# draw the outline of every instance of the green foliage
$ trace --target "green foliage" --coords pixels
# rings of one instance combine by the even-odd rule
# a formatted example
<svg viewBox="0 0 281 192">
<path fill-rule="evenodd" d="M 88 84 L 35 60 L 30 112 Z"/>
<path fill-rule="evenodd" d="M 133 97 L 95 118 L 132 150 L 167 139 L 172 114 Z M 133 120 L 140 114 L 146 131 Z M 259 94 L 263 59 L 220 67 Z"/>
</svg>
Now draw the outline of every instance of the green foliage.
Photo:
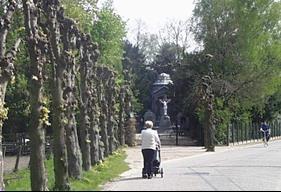
<svg viewBox="0 0 281 192">
<path fill-rule="evenodd" d="M 138 98 L 137 97 L 133 97 L 132 102 L 132 106 L 133 110 L 137 113 L 143 110 L 144 110 L 143 104 L 139 102 Z"/>
<path fill-rule="evenodd" d="M 195 114 L 196 114 L 198 118 L 201 123 L 202 124 L 204 120 L 205 116 L 204 109 L 202 104 L 200 104 L 200 106 L 199 104 L 195 110 Z"/>
<path fill-rule="evenodd" d="M 265 119 L 269 121 L 276 119 L 281 113 L 281 88 L 279 88 L 277 92 L 276 92 L 272 95 L 266 99 L 265 107 L 259 110 L 257 109 L 255 110 L 260 112 L 258 113 L 252 113 L 257 116 L 254 116 L 255 119 Z"/>
<path fill-rule="evenodd" d="M 14 84 L 10 84 L 7 89 L 6 102 L 7 106 L 9 107 L 8 120 L 5 121 L 4 126 L 4 132 L 7 133 L 23 132 L 28 130 L 27 129 L 29 124 L 30 107 L 29 100 L 28 83 L 26 78 L 24 74 L 18 74 L 16 75 L 15 82 Z"/>
<path fill-rule="evenodd" d="M 231 122 L 232 115 L 231 111 L 227 108 L 224 107 L 223 102 L 221 99 L 217 98 L 215 102 L 215 117 L 217 121 L 216 124 L 216 136 L 217 144 L 226 144 L 227 137 L 227 133 L 229 126 L 229 125 Z"/>
<path fill-rule="evenodd" d="M 22 13 L 20 9 L 17 9 L 13 15 L 13 19 L 11 25 L 11 31 L 10 29 L 7 38 L 7 49 L 9 50 L 15 43 L 18 38 L 21 38 L 24 42 L 25 38 L 25 35 L 24 20 Z M 24 46 L 23 44 L 25 43 L 21 43 L 20 48 L 21 55 L 22 54 L 26 51 L 22 50 Z M 22 58 L 22 55 L 20 56 L 19 57 L 17 53 L 17 58 Z"/>
<path fill-rule="evenodd" d="M 4 9 L 7 4 L 7 1 L 0 1 L 0 16 L 1 18 L 4 12 Z"/>
<path fill-rule="evenodd" d="M 115 11 L 112 6 L 112 2 L 110 0 L 105 2 L 102 8 L 98 9 L 96 0 L 85 0 L 81 1 L 75 0 L 62 0 L 65 9 L 66 15 L 72 18 L 77 22 L 80 29 L 85 32 L 90 34 L 94 42 L 98 42 L 100 54 L 99 63 L 109 66 L 118 72 L 118 77 L 117 84 L 119 85 L 123 83 L 122 71 L 123 41 L 126 35 L 125 26 L 125 22 L 123 22 L 121 18 Z"/>
<path fill-rule="evenodd" d="M 279 35 L 276 29 L 280 28 L 278 22 L 280 19 L 280 13 L 276 13 L 275 6 L 279 7 L 280 3 L 274 3 L 270 0 L 262 1 L 228 1 L 230 0 L 218 1 L 202 0 L 197 5 L 194 16 L 198 23 L 195 28 L 196 36 L 199 41 L 203 41 L 205 48 L 204 52 L 213 54 L 214 58 L 212 63 L 216 74 L 230 83 L 238 90 L 234 94 L 241 102 L 252 103 L 252 106 L 260 101 L 247 98 L 261 98 L 266 94 L 270 95 L 272 92 L 268 91 L 274 77 L 279 74 L 275 73 L 279 66 L 278 61 L 280 57 L 275 51 L 280 49 L 280 40 Z"/>
<path fill-rule="evenodd" d="M 123 42 L 126 35 L 125 24 L 122 20 L 120 16 L 116 13 L 112 7 L 112 5 L 109 0 L 102 8 L 98 13 L 98 18 L 95 22 L 93 27 L 91 33 L 93 40 L 99 44 L 100 54 L 101 52 L 99 63 L 105 64 L 114 68 L 120 74 L 122 71 L 123 46 Z"/>
<path fill-rule="evenodd" d="M 177 56 L 177 49 L 176 45 L 166 43 L 160 46 L 160 48 L 159 53 L 157 54 L 155 59 L 152 65 L 152 68 L 156 70 L 159 74 L 163 73 L 167 73 L 171 75 L 172 75 L 173 72 L 175 67 L 176 66 L 178 61 Z"/>
<path fill-rule="evenodd" d="M 96 9 L 96 3 L 95 1 L 91 1 L 85 0 L 86 1 L 72 0 L 62 0 L 62 3 L 65 10 L 66 15 L 69 17 L 74 19 L 77 23 L 79 27 L 83 32 L 90 33 L 91 29 L 93 26 L 93 19 L 95 15 L 95 13 L 90 12 L 85 8 L 87 4 L 89 6 L 87 7 L 92 7 L 92 9 Z"/>
</svg>

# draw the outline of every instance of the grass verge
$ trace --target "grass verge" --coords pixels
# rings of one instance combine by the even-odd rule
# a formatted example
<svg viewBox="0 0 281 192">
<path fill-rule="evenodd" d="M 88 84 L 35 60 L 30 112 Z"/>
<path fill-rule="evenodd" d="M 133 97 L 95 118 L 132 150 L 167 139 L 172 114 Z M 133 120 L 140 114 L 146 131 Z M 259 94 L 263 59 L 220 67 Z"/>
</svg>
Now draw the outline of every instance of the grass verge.
<svg viewBox="0 0 281 192">
<path fill-rule="evenodd" d="M 122 173 L 130 169 L 128 165 L 125 161 L 126 155 L 125 150 L 121 149 L 110 156 L 102 163 L 93 167 L 89 172 L 83 172 L 83 178 L 79 180 L 75 180 L 71 179 L 70 181 L 71 191 L 96 191 L 101 190 L 101 186 L 107 182 L 112 180 L 117 177 Z M 6 191 L 31 191 L 30 184 L 30 173 L 29 169 L 25 169 L 17 172 L 18 173 L 14 173 L 4 174 L 4 178 L 6 181 Z M 48 186 L 50 190 L 53 189 L 54 183 L 53 160 L 51 159 L 46 161 L 46 165 L 48 176 Z"/>
</svg>

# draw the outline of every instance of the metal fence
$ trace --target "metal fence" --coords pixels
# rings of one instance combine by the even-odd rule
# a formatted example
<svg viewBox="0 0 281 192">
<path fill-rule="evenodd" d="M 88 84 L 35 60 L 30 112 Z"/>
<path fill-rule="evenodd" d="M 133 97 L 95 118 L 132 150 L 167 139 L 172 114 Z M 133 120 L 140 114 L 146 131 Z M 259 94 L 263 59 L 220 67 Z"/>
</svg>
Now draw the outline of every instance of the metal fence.
<svg viewBox="0 0 281 192">
<path fill-rule="evenodd" d="M 238 144 L 250 142 L 258 142 L 262 140 L 263 136 L 262 132 L 260 130 L 260 124 L 256 123 L 250 123 L 252 122 L 246 123 L 238 122 L 234 122 L 229 126 L 227 138 L 226 144 L 227 142 L 227 145 L 232 144 Z M 272 139 L 281 138 L 281 121 L 276 120 L 269 123 L 271 130 L 271 137 Z"/>
</svg>

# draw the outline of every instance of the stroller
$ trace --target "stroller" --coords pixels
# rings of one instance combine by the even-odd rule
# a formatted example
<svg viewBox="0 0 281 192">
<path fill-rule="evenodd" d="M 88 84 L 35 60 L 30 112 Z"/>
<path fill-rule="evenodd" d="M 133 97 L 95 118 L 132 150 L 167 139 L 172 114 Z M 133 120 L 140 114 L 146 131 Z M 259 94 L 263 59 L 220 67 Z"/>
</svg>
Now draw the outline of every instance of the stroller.
<svg viewBox="0 0 281 192">
<path fill-rule="evenodd" d="M 153 166 L 152 171 L 155 177 L 158 174 L 162 175 L 161 176 L 162 179 L 163 177 L 163 168 L 160 168 L 161 161 L 160 146 L 158 146 L 157 145 L 156 150 L 153 160 Z"/>
<path fill-rule="evenodd" d="M 153 158 L 152 163 L 152 173 L 155 177 L 157 174 L 161 174 L 161 178 L 163 178 L 163 168 L 160 168 L 161 161 L 160 148 L 161 147 L 157 146 L 156 151 Z M 144 168 L 142 170 L 142 177 L 145 178 L 146 178 L 146 176 Z"/>
</svg>

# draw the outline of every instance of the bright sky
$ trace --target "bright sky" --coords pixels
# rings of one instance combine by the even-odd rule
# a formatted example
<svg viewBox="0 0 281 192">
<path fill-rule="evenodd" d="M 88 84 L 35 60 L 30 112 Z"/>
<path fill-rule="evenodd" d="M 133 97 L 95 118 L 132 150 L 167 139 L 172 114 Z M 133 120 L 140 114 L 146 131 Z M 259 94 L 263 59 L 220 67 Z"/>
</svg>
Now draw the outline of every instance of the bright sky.
<svg viewBox="0 0 281 192">
<path fill-rule="evenodd" d="M 170 20 L 180 20 L 184 21 L 188 20 L 191 16 L 194 5 L 193 4 L 193 0 L 113 0 L 114 7 L 116 11 L 128 24 L 128 32 L 130 33 L 136 26 L 136 21 L 141 20 L 145 23 L 147 27 L 147 31 L 151 33 L 156 33 Z"/>
</svg>

